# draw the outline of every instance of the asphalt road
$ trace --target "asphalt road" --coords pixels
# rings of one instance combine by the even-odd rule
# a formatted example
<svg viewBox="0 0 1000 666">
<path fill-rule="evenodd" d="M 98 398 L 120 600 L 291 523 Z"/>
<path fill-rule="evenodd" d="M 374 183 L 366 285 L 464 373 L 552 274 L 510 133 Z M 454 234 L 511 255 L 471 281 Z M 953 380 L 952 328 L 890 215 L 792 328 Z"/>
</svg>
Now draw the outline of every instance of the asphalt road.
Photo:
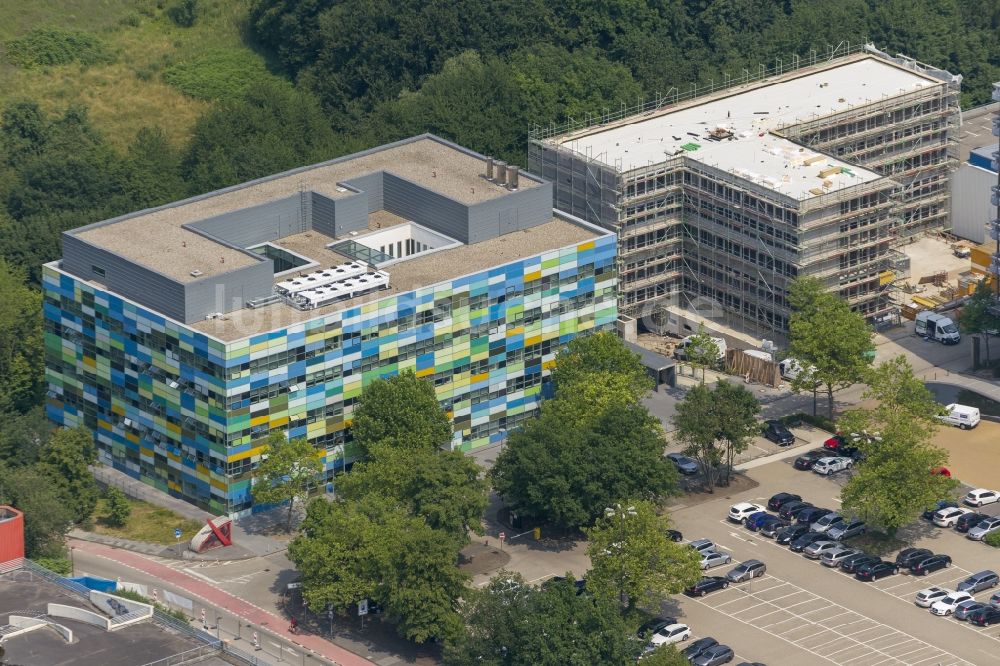
<svg viewBox="0 0 1000 666">
<path fill-rule="evenodd" d="M 692 628 L 696 637 L 711 636 L 733 647 L 742 657 L 774 665 L 823 664 L 848 664 L 852 666 L 919 664 L 924 666 L 997 663 L 1000 650 L 1000 631 L 996 627 L 981 629 L 952 618 L 937 617 L 912 603 L 916 591 L 934 585 L 952 588 L 970 573 L 988 568 L 999 569 L 996 551 L 950 530 L 942 530 L 923 521 L 904 533 L 916 545 L 952 555 L 954 566 L 925 577 L 892 576 L 873 583 L 862 583 L 837 570 L 832 570 L 727 521 L 728 506 L 741 500 L 762 502 L 779 491 L 795 492 L 818 506 L 838 508 L 839 483 L 808 472 L 797 471 L 786 461 L 777 461 L 752 470 L 750 474 L 761 486 L 741 495 L 727 496 L 720 492 L 718 500 L 672 511 L 673 521 L 688 539 L 708 538 L 732 554 L 735 562 L 752 558 L 764 561 L 769 568 L 765 577 L 713 593 L 701 599 L 678 598 L 676 610 Z M 723 575 L 731 567 L 723 566 L 710 573 Z M 988 600 L 992 590 L 975 595 Z"/>
</svg>

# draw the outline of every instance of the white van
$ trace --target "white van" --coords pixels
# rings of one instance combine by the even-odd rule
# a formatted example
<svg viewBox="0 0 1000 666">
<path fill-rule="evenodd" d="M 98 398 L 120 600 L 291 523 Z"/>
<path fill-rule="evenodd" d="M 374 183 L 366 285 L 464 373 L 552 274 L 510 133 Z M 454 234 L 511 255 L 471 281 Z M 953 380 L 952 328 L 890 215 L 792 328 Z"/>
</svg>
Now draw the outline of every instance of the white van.
<svg viewBox="0 0 1000 666">
<path fill-rule="evenodd" d="M 789 357 L 779 362 L 779 369 L 782 377 L 788 380 L 795 380 L 798 376 L 804 372 L 810 372 L 815 370 L 815 366 L 811 366 L 807 369 L 802 367 L 801 363 L 795 358 Z"/>
<path fill-rule="evenodd" d="M 769 362 L 773 362 L 773 355 L 769 352 L 753 349 L 748 350 L 742 350 L 745 355 L 763 360 Z"/>
<path fill-rule="evenodd" d="M 976 427 L 981 421 L 979 408 L 956 404 L 950 404 L 946 406 L 946 414 L 938 417 L 942 422 L 964 429 L 970 429 Z"/>
<path fill-rule="evenodd" d="M 686 348 L 692 341 L 695 336 L 687 336 L 678 343 L 674 350 L 674 357 L 679 360 L 687 360 Z M 719 358 L 724 358 L 727 350 L 727 345 L 725 339 L 713 337 L 711 339 L 718 349 L 719 354 Z"/>
<path fill-rule="evenodd" d="M 959 343 L 961 338 L 957 325 L 949 318 L 940 314 L 925 310 L 918 313 L 915 320 L 915 331 L 916 335 L 938 341 L 947 345 Z"/>
</svg>

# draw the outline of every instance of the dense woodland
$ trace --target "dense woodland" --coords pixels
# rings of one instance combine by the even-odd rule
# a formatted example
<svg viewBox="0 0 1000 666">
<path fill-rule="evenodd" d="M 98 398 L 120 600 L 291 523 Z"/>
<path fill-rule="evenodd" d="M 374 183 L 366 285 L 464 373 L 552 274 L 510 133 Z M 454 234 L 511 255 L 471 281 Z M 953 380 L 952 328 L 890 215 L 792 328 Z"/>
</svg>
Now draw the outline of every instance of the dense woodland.
<svg viewBox="0 0 1000 666">
<path fill-rule="evenodd" d="M 59 233 L 65 229 L 426 131 L 523 165 L 529 125 L 566 120 L 668 90 L 702 84 L 798 54 L 868 40 L 893 53 L 901 52 L 965 76 L 963 103 L 967 107 L 987 102 L 993 81 L 1000 79 L 1000 4 L 992 0 L 843 0 L 833 3 L 810 0 L 609 0 L 601 3 L 552 0 L 144 0 L 112 28 L 90 32 L 30 25 L 0 44 L 0 72 L 30 70 L 42 77 L 86 77 L 94 68 L 127 66 L 127 57 L 107 45 L 113 36 L 163 33 L 179 45 L 184 34 L 222 16 L 236 16 L 239 51 L 220 52 L 163 68 L 138 68 L 133 73 L 136 85 L 171 86 L 197 99 L 204 111 L 181 135 L 152 124 L 126 136 L 102 131 L 79 100 L 6 96 L 0 123 L 0 412 L 20 415 L 39 403 L 43 394 L 39 286 L 40 265 L 59 256 Z"/>
</svg>

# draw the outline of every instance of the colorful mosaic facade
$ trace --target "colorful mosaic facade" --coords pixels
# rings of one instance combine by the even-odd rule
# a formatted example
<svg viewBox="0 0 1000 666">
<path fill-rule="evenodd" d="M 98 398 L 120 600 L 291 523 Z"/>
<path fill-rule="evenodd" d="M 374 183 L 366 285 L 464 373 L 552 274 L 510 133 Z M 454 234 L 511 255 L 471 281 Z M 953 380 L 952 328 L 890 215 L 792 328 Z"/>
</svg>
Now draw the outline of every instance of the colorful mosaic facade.
<svg viewBox="0 0 1000 666">
<path fill-rule="evenodd" d="M 102 461 L 158 488 L 221 514 L 249 509 L 251 480 L 263 441 L 272 430 L 287 431 L 290 437 L 305 437 L 326 451 L 327 476 L 354 459 L 349 430 L 353 407 L 367 382 L 409 369 L 433 382 L 441 403 L 455 421 L 455 447 L 468 450 L 494 442 L 535 412 L 557 349 L 578 334 L 614 328 L 616 317 L 615 238 L 611 233 L 591 241 L 534 256 L 421 289 L 372 301 L 289 327 L 227 343 L 156 314 L 49 265 L 44 270 L 48 414 L 54 422 L 68 426 L 84 425 L 94 431 Z"/>
</svg>

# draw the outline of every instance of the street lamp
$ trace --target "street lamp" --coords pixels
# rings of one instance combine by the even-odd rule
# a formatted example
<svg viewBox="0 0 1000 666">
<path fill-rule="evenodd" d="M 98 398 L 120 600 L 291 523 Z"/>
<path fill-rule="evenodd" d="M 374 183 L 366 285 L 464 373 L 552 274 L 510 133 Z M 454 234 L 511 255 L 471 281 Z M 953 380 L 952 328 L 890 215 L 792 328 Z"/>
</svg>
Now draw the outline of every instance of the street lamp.
<svg viewBox="0 0 1000 666">
<path fill-rule="evenodd" d="M 71 577 L 75 577 L 75 560 L 74 555 L 75 547 L 71 545 L 70 549 L 71 569 Z"/>
</svg>

